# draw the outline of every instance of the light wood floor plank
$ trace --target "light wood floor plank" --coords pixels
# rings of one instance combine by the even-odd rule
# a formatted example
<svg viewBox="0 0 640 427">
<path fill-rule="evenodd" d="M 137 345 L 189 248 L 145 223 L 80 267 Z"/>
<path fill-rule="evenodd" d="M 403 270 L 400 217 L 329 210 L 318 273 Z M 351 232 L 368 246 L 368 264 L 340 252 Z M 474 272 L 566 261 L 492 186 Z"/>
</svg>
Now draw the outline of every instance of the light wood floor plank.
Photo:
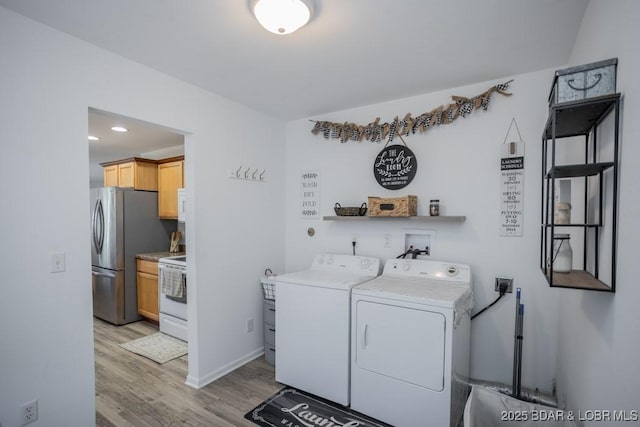
<svg viewBox="0 0 640 427">
<path fill-rule="evenodd" d="M 158 332 L 157 326 L 144 321 L 117 327 L 94 318 L 94 333 L 96 376 L 96 425 L 100 427 L 118 427 L 125 426 L 144 427 L 167 426 L 198 426 L 221 427 L 255 426 L 243 418 L 244 414 L 283 387 L 274 380 L 274 369 L 261 358 L 255 360 L 199 390 L 194 389 L 184 384 L 188 371 L 187 357 L 176 359 L 161 365 L 121 348 L 119 344 Z"/>
</svg>

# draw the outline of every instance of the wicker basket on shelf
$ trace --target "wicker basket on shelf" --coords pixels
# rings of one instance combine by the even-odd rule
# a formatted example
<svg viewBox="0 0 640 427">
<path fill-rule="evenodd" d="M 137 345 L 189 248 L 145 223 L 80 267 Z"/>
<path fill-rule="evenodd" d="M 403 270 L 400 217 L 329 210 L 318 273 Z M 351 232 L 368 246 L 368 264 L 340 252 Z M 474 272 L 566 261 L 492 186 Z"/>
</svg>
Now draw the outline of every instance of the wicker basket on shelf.
<svg viewBox="0 0 640 427">
<path fill-rule="evenodd" d="M 365 201 L 360 207 L 342 207 L 339 202 L 335 204 L 334 210 L 337 216 L 364 216 L 367 211 L 367 205 Z"/>
</svg>

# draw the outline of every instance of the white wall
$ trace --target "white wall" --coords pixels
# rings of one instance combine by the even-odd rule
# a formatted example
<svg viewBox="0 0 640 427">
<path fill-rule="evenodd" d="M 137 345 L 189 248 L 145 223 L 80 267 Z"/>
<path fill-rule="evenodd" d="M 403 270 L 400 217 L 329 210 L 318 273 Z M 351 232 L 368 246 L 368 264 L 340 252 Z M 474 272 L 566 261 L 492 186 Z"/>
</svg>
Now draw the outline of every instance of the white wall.
<svg viewBox="0 0 640 427">
<path fill-rule="evenodd" d="M 640 199 L 637 187 L 640 177 L 638 162 L 640 158 L 640 128 L 637 119 L 640 114 L 640 91 L 637 80 L 640 73 L 640 60 L 637 42 L 640 38 L 640 3 L 631 0 L 612 2 L 597 0 L 590 1 L 569 63 L 575 65 L 619 57 L 617 88 L 623 95 L 621 121 L 618 234 L 617 280 L 615 295 L 581 291 L 559 290 L 560 308 L 558 343 L 558 395 L 570 410 L 581 411 L 586 419 L 586 410 L 606 409 L 613 410 L 638 410 L 640 375 L 637 362 L 640 351 L 640 323 L 637 318 L 640 289 L 638 285 L 636 260 L 640 231 L 638 220 L 640 213 Z M 587 418 L 587 425 L 607 425 L 607 423 L 590 422 Z"/>
<path fill-rule="evenodd" d="M 359 235 L 358 254 L 388 259 L 403 253 L 405 228 L 423 228 L 435 230 L 436 236 L 432 258 L 471 264 L 476 304 L 475 312 L 498 296 L 494 289 L 494 277 L 513 277 L 515 286 L 523 289 L 522 302 L 526 305 L 523 380 L 524 385 L 551 391 L 556 359 L 557 292 L 549 289 L 539 268 L 541 134 L 546 119 L 547 99 L 553 76 L 553 69 L 514 77 L 511 89 L 513 97 L 493 96 L 489 111 L 476 111 L 468 118 L 460 118 L 451 124 L 406 137 L 405 141 L 417 156 L 418 168 L 414 181 L 404 189 L 396 191 L 386 190 L 378 185 L 372 174 L 374 159 L 385 143 L 351 142 L 343 143 L 310 133 L 313 124 L 306 119 L 287 124 L 287 271 L 306 268 L 316 252 L 351 253 L 352 234 Z M 340 202 L 344 206 L 358 206 L 370 196 L 397 196 L 413 194 L 418 196 L 418 215 L 428 215 L 429 198 L 440 199 L 441 215 L 466 215 L 466 222 L 451 224 L 410 224 L 401 220 L 392 222 L 336 222 L 302 219 L 296 214 L 299 201 L 300 170 L 317 169 L 321 174 L 321 215 L 333 215 L 334 202 Z M 471 371 L 473 377 L 510 383 L 512 376 L 512 358 L 515 303 L 513 294 L 508 294 L 502 301 L 473 321 Z M 524 237 L 500 237 L 500 151 L 511 121 L 515 117 L 525 143 Z M 378 116 L 387 121 L 410 112 L 415 116 L 450 101 L 452 95 L 471 97 L 480 94 L 493 85 L 511 79 L 506 77 L 500 81 L 486 82 L 334 113 L 310 119 L 367 124 Z M 384 234 L 392 235 L 392 248 L 384 249 Z M 315 237 L 307 237 L 306 230 L 310 226 L 316 229 Z M 509 136 L 516 137 L 515 128 Z"/>
<path fill-rule="evenodd" d="M 33 399 L 39 399 L 40 426 L 86 426 L 95 424 L 92 310 L 90 282 L 87 115 L 89 106 L 187 132 L 185 143 L 188 212 L 190 327 L 189 380 L 199 386 L 243 361 L 260 354 L 262 346 L 260 276 L 266 267 L 282 271 L 284 264 L 284 186 L 285 128 L 284 123 L 60 33 L 0 7 L 0 139 L 5 161 L 0 169 L 1 195 L 4 202 L 0 229 L 3 239 L 0 260 L 2 294 L 0 300 L 0 424 L 5 427 L 19 426 L 18 405 Z M 227 170 L 240 164 L 267 169 L 267 182 L 260 184 L 227 179 Z M 66 252 L 66 273 L 49 274 L 49 252 Z M 256 319 L 255 333 L 243 332 L 248 318 Z"/>
</svg>

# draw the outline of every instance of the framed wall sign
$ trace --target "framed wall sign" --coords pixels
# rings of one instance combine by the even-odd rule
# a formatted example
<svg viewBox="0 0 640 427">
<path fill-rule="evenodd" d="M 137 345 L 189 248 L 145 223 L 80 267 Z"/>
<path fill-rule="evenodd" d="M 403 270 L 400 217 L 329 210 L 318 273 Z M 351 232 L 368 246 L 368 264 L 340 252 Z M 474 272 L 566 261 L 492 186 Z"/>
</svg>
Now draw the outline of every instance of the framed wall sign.
<svg viewBox="0 0 640 427">
<path fill-rule="evenodd" d="M 374 162 L 373 172 L 377 182 L 383 187 L 390 190 L 396 190 L 404 188 L 414 179 L 417 169 L 417 159 L 413 152 L 405 145 L 392 145 L 384 148 L 377 156 Z"/>
<path fill-rule="evenodd" d="M 320 218 L 320 173 L 316 170 L 309 170 L 300 172 L 300 201 L 298 209 L 301 218 L 314 219 Z"/>
</svg>

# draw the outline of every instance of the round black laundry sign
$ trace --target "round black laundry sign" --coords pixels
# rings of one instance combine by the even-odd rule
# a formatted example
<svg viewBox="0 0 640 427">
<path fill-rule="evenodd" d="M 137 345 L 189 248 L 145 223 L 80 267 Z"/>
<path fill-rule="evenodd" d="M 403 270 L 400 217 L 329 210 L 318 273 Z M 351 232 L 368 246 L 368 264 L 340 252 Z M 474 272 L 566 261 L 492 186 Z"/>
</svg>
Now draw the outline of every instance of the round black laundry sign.
<svg viewBox="0 0 640 427">
<path fill-rule="evenodd" d="M 392 145 L 384 148 L 378 155 L 375 160 L 373 169 L 374 175 L 377 181 L 382 187 L 392 190 L 396 190 L 404 188 L 414 179 L 417 169 L 417 159 L 413 152 L 405 145 Z"/>
</svg>

